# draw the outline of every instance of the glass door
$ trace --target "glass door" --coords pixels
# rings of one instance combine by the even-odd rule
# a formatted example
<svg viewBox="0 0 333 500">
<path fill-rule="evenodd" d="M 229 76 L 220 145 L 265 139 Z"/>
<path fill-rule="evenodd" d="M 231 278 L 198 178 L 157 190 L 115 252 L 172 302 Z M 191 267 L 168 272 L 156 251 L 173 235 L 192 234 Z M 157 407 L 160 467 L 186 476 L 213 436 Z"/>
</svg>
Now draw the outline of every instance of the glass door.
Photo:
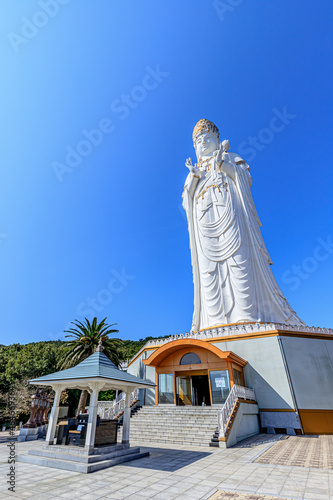
<svg viewBox="0 0 333 500">
<path fill-rule="evenodd" d="M 228 397 L 230 391 L 230 387 L 229 376 L 228 370 L 220 370 L 216 371 L 210 371 L 211 388 L 212 398 L 212 404 L 218 404 L 223 405 Z"/>
<path fill-rule="evenodd" d="M 191 376 L 187 375 L 188 376 L 177 376 L 176 380 L 177 396 L 177 404 L 180 405 L 192 405 L 193 398 L 192 397 L 192 381 Z"/>
<path fill-rule="evenodd" d="M 174 373 L 168 373 L 166 374 L 158 374 L 158 404 L 174 404 Z"/>
</svg>

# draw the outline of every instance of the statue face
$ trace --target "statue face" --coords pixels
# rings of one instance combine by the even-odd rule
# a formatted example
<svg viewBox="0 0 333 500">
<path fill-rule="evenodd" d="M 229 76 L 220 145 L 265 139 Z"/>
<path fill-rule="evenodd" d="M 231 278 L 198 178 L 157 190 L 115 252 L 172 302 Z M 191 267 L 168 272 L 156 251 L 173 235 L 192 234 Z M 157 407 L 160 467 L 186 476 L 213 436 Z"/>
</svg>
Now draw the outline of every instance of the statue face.
<svg viewBox="0 0 333 500">
<path fill-rule="evenodd" d="M 197 137 L 195 144 L 196 153 L 198 159 L 200 158 L 212 156 L 214 152 L 218 149 L 219 144 L 218 140 L 215 135 L 209 132 L 205 132 Z"/>
</svg>

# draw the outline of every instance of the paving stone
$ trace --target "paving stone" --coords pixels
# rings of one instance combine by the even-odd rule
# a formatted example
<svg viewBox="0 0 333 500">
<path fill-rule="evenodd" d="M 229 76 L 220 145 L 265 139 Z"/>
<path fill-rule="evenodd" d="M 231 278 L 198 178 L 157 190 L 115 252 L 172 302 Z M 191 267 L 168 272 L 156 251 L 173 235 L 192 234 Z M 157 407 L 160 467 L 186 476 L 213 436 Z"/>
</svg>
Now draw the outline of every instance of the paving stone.
<svg viewBox="0 0 333 500">
<path fill-rule="evenodd" d="M 264 453 L 255 460 L 258 463 L 277 464 L 301 467 L 306 467 L 333 470 L 333 436 L 288 436 L 288 438 L 281 440 L 273 445 Z"/>
<path fill-rule="evenodd" d="M 266 500 L 279 497 L 304 500 L 329 500 L 329 486 L 333 495 L 333 468 L 318 468 L 318 454 L 314 457 L 309 447 L 304 451 L 304 436 L 293 436 L 281 440 L 281 436 L 272 436 L 262 435 L 255 439 L 247 440 L 230 449 L 208 448 L 167 443 L 163 444 L 142 442 L 142 451 L 150 451 L 150 457 L 127 463 L 86 475 L 80 473 L 43 467 L 29 464 L 19 463 L 16 494 L 9 497 L 22 499 L 35 497 L 39 500 L 63 500 L 67 498 L 90 500 L 104 499 L 117 500 L 127 499 L 188 500 L 203 500 L 213 496 L 214 489 L 218 488 L 217 493 L 226 492 L 221 499 L 240 500 Z M 299 466 L 300 460 L 295 460 L 296 466 L 287 460 L 269 463 L 260 463 L 260 458 L 273 449 L 277 443 L 282 447 L 280 457 L 290 459 L 290 442 L 295 438 L 299 454 L 302 447 L 304 453 L 303 462 L 308 465 Z M 5 481 L 6 461 L 6 454 L 0 447 L 0 462 L 3 458 L 4 464 L 0 469 L 0 498 L 9 498 Z M 20 455 L 29 451 L 45 444 L 41 441 L 20 443 Z M 320 454 L 331 453 L 329 444 L 321 443 Z M 329 465 L 328 456 L 323 456 L 320 463 Z M 331 441 L 332 436 L 323 436 L 319 439 Z M 317 467 L 311 467 L 312 457 Z M 311 441 L 318 442 L 317 438 Z"/>
<path fill-rule="evenodd" d="M 208 500 L 242 500 L 281 500 L 281 497 L 279 497 L 268 495 L 264 495 L 252 493 L 246 493 L 231 491 L 221 490 L 223 491 L 218 491 L 211 496 Z M 289 499 L 292 500 L 294 499 Z"/>
<path fill-rule="evenodd" d="M 154 496 L 154 500 L 156 499 L 161 500 L 173 500 L 179 498 L 180 498 L 177 493 L 171 493 L 167 491 L 163 491 L 163 492 L 158 493 Z M 135 499 L 133 498 L 133 500 L 137 500 Z"/>
</svg>

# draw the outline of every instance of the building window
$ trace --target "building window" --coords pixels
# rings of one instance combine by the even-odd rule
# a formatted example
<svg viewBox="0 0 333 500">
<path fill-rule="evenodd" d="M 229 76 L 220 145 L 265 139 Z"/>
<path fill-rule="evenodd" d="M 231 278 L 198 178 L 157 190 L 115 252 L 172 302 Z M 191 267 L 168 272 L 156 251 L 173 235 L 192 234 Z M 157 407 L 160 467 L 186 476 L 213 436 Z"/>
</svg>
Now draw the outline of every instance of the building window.
<svg viewBox="0 0 333 500">
<path fill-rule="evenodd" d="M 194 353 L 190 352 L 189 352 L 182 357 L 180 361 L 180 365 L 199 364 L 201 364 L 201 361 L 198 355 Z"/>
<path fill-rule="evenodd" d="M 210 371 L 211 388 L 212 398 L 212 404 L 224 404 L 228 396 L 230 391 L 230 387 L 228 370 L 220 370 L 218 371 Z"/>
<path fill-rule="evenodd" d="M 158 404 L 174 404 L 174 376 L 172 372 L 168 374 L 158 374 Z"/>
<path fill-rule="evenodd" d="M 242 372 L 238 371 L 240 370 L 233 369 L 234 376 L 234 380 L 235 384 L 240 386 L 244 386 L 244 381 Z"/>
</svg>

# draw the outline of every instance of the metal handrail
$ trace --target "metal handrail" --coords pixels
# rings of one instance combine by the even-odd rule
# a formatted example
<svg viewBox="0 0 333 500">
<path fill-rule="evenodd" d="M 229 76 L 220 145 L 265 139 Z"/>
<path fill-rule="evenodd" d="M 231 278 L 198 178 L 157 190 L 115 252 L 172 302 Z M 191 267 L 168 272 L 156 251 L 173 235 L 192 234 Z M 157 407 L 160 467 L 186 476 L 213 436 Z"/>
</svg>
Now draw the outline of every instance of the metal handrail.
<svg viewBox="0 0 333 500">
<path fill-rule="evenodd" d="M 115 400 L 111 401 L 98 401 L 98 408 L 97 412 L 101 419 L 115 419 L 125 410 L 126 393 L 122 391 Z M 130 406 L 134 402 L 138 400 L 138 388 L 131 393 Z"/>
<path fill-rule="evenodd" d="M 232 411 L 236 402 L 238 398 L 241 398 L 247 400 L 255 401 L 255 394 L 254 390 L 249 388 L 237 385 L 234 385 L 231 390 L 222 408 L 218 413 L 218 424 L 219 438 L 225 438 L 226 434 L 227 427 Z"/>
</svg>

